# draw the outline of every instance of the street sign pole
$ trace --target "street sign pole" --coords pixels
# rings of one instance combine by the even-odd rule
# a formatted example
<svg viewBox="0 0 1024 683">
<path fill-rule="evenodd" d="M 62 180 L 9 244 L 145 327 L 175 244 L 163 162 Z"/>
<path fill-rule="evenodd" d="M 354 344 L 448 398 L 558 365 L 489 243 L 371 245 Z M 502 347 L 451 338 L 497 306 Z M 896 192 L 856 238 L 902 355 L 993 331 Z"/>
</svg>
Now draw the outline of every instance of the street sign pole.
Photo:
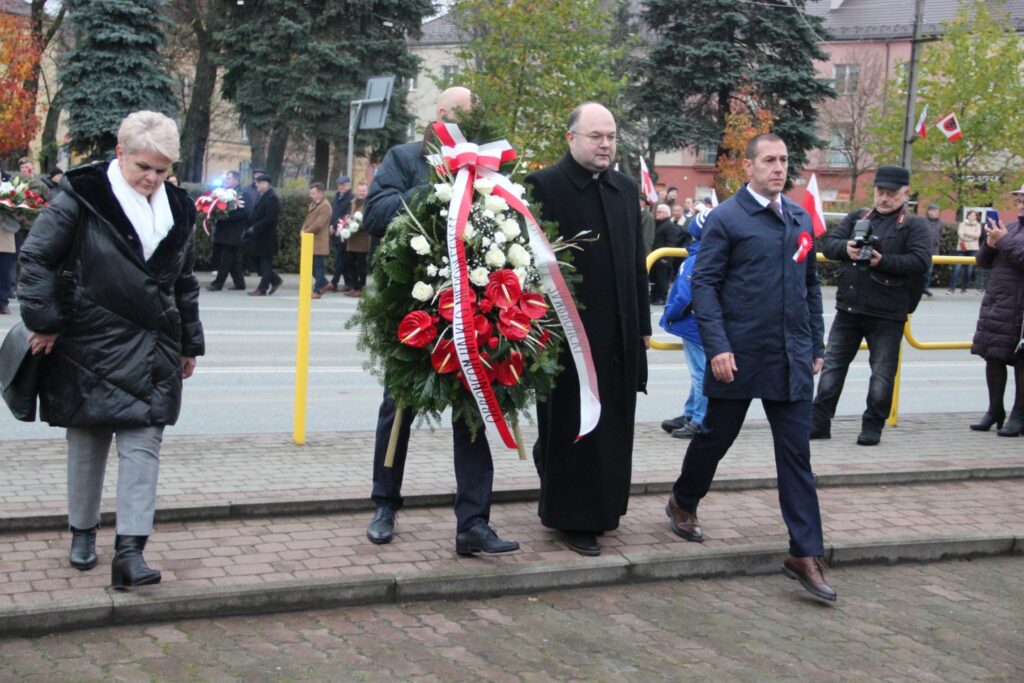
<svg viewBox="0 0 1024 683">
<path fill-rule="evenodd" d="M 355 135 L 357 127 L 364 130 L 382 128 L 385 124 L 395 77 L 391 75 L 373 77 L 368 80 L 365 94 L 363 99 L 351 101 L 346 170 L 346 175 L 352 178 Z"/>
</svg>

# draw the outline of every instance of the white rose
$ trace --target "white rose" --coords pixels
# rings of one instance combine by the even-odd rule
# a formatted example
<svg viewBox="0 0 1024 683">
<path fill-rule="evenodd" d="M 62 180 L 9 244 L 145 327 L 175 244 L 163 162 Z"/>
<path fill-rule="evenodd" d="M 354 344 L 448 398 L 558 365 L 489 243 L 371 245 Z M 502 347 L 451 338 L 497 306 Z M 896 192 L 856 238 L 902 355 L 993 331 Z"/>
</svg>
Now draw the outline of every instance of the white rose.
<svg viewBox="0 0 1024 683">
<path fill-rule="evenodd" d="M 495 215 L 494 211 L 485 208 L 481 213 L 482 216 L 488 219 L 494 219 Z"/>
<path fill-rule="evenodd" d="M 442 267 L 438 272 L 439 276 L 446 279 L 450 277 L 450 268 L 448 267 Z"/>
<path fill-rule="evenodd" d="M 340 235 L 343 240 L 348 240 L 352 234 L 352 230 L 348 228 L 341 229 Z"/>
<path fill-rule="evenodd" d="M 510 263 L 515 267 L 522 267 L 529 266 L 532 261 L 532 255 L 524 248 L 518 244 L 512 244 L 508 250 L 508 258 Z"/>
<path fill-rule="evenodd" d="M 476 230 L 472 223 L 467 222 L 465 226 L 463 239 L 468 241 L 472 239 L 476 234 Z"/>
<path fill-rule="evenodd" d="M 486 252 L 485 259 L 486 264 L 491 267 L 497 269 L 505 265 L 506 260 L 505 255 L 496 245 L 492 245 L 490 249 Z"/>
<path fill-rule="evenodd" d="M 508 205 L 505 199 L 499 196 L 491 194 L 486 197 L 485 202 L 485 207 L 490 210 L 497 213 L 505 211 L 508 207 Z"/>
<path fill-rule="evenodd" d="M 419 255 L 425 255 L 431 252 L 430 245 L 427 239 L 422 235 L 417 235 L 411 239 L 409 243 L 410 247 Z"/>
<path fill-rule="evenodd" d="M 521 267 L 516 267 L 513 271 L 518 278 L 521 286 L 525 284 L 527 273 L 526 269 Z"/>
<path fill-rule="evenodd" d="M 412 290 L 412 297 L 420 301 L 426 302 L 432 299 L 434 294 L 432 286 L 421 281 L 418 281 L 414 286 Z"/>
<path fill-rule="evenodd" d="M 429 264 L 426 269 L 427 274 L 431 277 L 435 277 L 438 273 L 438 269 L 434 264 Z"/>
<path fill-rule="evenodd" d="M 495 186 L 495 182 L 488 179 L 480 178 L 475 180 L 474 185 L 474 189 L 482 195 L 489 195 Z"/>
<path fill-rule="evenodd" d="M 522 198 L 525 191 L 525 187 L 515 182 L 512 186 L 512 193 L 518 198 Z"/>
<path fill-rule="evenodd" d="M 491 239 L 485 236 L 481 238 L 481 246 L 484 247 L 488 247 L 491 245 L 492 241 Z"/>
<path fill-rule="evenodd" d="M 502 232 L 506 238 L 510 240 L 518 237 L 521 233 L 521 229 L 517 221 L 511 217 L 502 222 L 501 227 Z"/>
<path fill-rule="evenodd" d="M 489 280 L 489 272 L 486 268 L 480 267 L 469 272 L 469 279 L 474 285 L 482 287 L 487 285 Z"/>
<path fill-rule="evenodd" d="M 452 186 L 448 183 L 440 183 L 434 185 L 434 194 L 437 199 L 442 202 L 450 202 L 452 195 Z"/>
<path fill-rule="evenodd" d="M 358 222 L 362 222 L 363 218 L 363 213 L 360 211 L 358 211 L 353 214 L 352 219 Z"/>
<path fill-rule="evenodd" d="M 448 216 L 448 212 L 447 209 L 442 209 L 439 211 L 439 215 L 442 217 L 446 217 Z"/>
<path fill-rule="evenodd" d="M 499 245 L 503 244 L 507 242 L 507 238 L 504 233 L 500 231 L 496 231 L 494 234 L 494 242 Z"/>
<path fill-rule="evenodd" d="M 449 260 L 447 256 L 442 256 L 442 262 L 446 264 L 449 263 Z"/>
</svg>

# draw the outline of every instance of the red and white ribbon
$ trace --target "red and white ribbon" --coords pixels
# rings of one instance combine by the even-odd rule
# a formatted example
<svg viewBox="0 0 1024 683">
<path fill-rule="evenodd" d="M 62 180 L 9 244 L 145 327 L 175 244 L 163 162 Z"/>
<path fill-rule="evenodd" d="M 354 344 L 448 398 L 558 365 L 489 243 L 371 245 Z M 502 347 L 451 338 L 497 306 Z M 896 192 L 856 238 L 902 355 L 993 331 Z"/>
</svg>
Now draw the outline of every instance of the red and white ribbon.
<svg viewBox="0 0 1024 683">
<path fill-rule="evenodd" d="M 807 257 L 813 247 L 813 239 L 810 234 L 806 232 L 801 232 L 798 238 L 798 248 L 792 257 L 795 262 L 802 263 Z"/>
<path fill-rule="evenodd" d="M 562 326 L 577 372 L 580 391 L 580 425 L 577 440 L 592 431 L 600 418 L 600 404 L 596 374 L 588 340 L 577 310 L 559 269 L 556 256 L 538 223 L 523 200 L 516 193 L 510 180 L 498 172 L 501 165 L 517 158 L 514 149 L 504 140 L 478 145 L 467 142 L 456 124 L 436 122 L 432 128 L 442 144 L 441 158 L 430 158 L 431 163 L 443 165 L 456 174 L 448 215 L 447 243 L 453 283 L 454 303 L 453 334 L 460 365 L 488 430 L 497 434 L 508 448 L 516 448 L 516 443 L 509 430 L 482 366 L 473 328 L 473 314 L 463 236 L 472 203 L 475 178 L 485 178 L 495 183 L 492 193 L 504 199 L 510 207 L 524 217 L 534 259 L 549 298 Z"/>
</svg>

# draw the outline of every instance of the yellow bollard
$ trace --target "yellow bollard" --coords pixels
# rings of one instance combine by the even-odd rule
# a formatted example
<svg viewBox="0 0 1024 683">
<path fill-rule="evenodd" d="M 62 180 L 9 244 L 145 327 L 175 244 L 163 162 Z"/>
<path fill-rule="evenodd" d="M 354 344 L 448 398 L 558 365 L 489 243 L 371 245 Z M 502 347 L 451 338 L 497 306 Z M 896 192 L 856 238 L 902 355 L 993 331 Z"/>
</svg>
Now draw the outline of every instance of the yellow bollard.
<svg viewBox="0 0 1024 683">
<path fill-rule="evenodd" d="M 900 337 L 897 366 L 897 370 L 894 379 L 893 391 L 891 408 L 887 423 L 890 426 L 896 426 L 898 421 L 901 375 L 902 365 L 903 337 Z M 904 335 L 910 330 L 910 316 L 908 315 L 904 330 Z"/>
<path fill-rule="evenodd" d="M 310 339 L 313 247 L 314 235 L 310 233 L 303 233 L 301 238 L 299 292 L 298 301 L 297 342 L 295 388 L 293 442 L 298 445 L 303 445 L 305 441 L 308 389 L 309 349 Z"/>
</svg>

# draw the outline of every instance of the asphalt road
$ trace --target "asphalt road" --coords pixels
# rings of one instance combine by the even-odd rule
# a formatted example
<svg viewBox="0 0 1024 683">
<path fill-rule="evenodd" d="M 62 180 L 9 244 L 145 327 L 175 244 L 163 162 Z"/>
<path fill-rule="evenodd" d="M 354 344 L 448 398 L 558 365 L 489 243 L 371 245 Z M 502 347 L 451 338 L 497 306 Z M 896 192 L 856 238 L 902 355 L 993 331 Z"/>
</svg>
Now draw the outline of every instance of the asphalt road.
<svg viewBox="0 0 1024 683">
<path fill-rule="evenodd" d="M 271 297 L 255 298 L 238 291 L 202 292 L 200 307 L 207 339 L 207 355 L 200 359 L 195 376 L 186 382 L 184 403 L 178 424 L 168 430 L 169 434 L 292 432 L 294 420 L 296 329 L 298 297 L 297 276 L 289 276 L 285 285 Z M 307 432 L 374 429 L 381 391 L 376 379 L 362 368 L 367 356 L 355 348 L 357 331 L 344 328 L 355 309 L 358 300 L 332 293 L 313 303 Z M 982 362 L 965 350 L 921 351 L 905 346 L 900 401 L 901 412 L 916 413 L 985 410 L 987 400 Z M 933 299 L 923 301 L 913 320 L 913 332 L 920 341 L 966 341 L 972 338 L 981 295 L 974 293 L 948 295 L 938 288 Z M 649 353 L 650 375 L 647 395 L 639 395 L 637 421 L 657 421 L 680 414 L 690 383 L 681 351 L 653 351 Z M 839 414 L 859 414 L 863 409 L 869 374 L 866 352 L 860 353 L 852 366 L 839 407 Z M 16 422 L 6 410 L 0 410 L 0 439 L 54 438 L 61 433 L 43 424 Z M 834 289 L 825 289 L 826 330 L 830 324 L 834 308 Z M 15 316 L 0 318 L 0 335 L 17 319 L 18 305 L 11 304 Z M 659 339 L 674 340 L 656 326 L 662 310 L 657 306 L 651 316 Z M 764 418 L 758 403 L 751 408 L 750 418 Z M 199 276 L 204 285 L 212 279 L 205 273 Z"/>
</svg>

